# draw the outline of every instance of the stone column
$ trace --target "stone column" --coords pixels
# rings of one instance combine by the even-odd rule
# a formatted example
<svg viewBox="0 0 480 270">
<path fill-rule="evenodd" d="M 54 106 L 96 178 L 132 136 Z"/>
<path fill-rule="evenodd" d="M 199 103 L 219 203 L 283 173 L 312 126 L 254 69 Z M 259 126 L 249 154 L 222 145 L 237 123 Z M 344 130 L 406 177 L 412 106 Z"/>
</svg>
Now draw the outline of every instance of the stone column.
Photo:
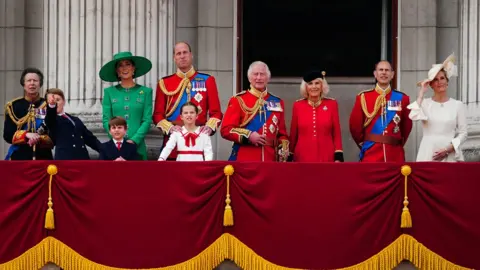
<svg viewBox="0 0 480 270">
<path fill-rule="evenodd" d="M 460 58 L 462 63 L 459 70 L 460 78 L 459 99 L 463 101 L 467 108 L 467 118 L 469 137 L 463 148 L 466 161 L 480 161 L 480 88 L 479 90 L 480 82 L 479 78 L 480 74 L 479 59 L 480 61 L 479 46 L 480 36 L 478 32 L 480 30 L 478 21 L 480 13 L 480 8 L 478 0 L 463 0 L 461 6 L 461 54 Z"/>
<path fill-rule="evenodd" d="M 66 111 L 80 116 L 90 130 L 100 137 L 107 135 L 101 124 L 101 118 L 103 89 L 111 85 L 100 80 L 98 73 L 103 64 L 112 59 L 113 55 L 121 51 L 130 51 L 135 55 L 145 56 L 152 61 L 153 66 L 151 71 L 146 75 L 137 79 L 137 83 L 156 89 L 157 80 L 171 72 L 174 34 L 174 0 L 120 0 L 116 1 L 106 0 L 90 0 L 66 1 L 46 0 L 44 12 L 44 68 L 46 76 L 45 88 L 57 87 L 65 91 L 66 97 Z M 147 137 L 147 145 L 149 141 L 155 145 L 152 149 L 161 145 L 157 138 L 152 139 Z"/>
<path fill-rule="evenodd" d="M 19 83 L 20 76 L 23 69 L 27 66 L 42 68 L 42 16 L 43 0 L 2 0 L 0 6 L 0 60 L 0 90 L 0 105 L 2 108 L 0 111 L 0 132 L 3 136 L 4 111 L 3 106 L 9 101 L 23 94 L 23 89 Z M 0 159 L 3 159 L 9 146 L 2 138 L 0 142 Z"/>
<path fill-rule="evenodd" d="M 198 23 L 197 64 L 197 69 L 201 72 L 208 73 L 215 76 L 222 108 L 222 112 L 225 112 L 228 101 L 234 92 L 234 58 L 236 53 L 233 52 L 234 44 L 234 18 L 236 15 L 236 1 L 232 0 L 198 0 Z M 214 158 L 220 160 L 227 160 L 231 151 L 231 142 L 222 139 L 218 131 L 212 141 L 216 154 Z"/>
<path fill-rule="evenodd" d="M 398 54 L 399 64 L 396 68 L 396 73 L 398 84 L 397 88 L 410 96 L 411 102 L 415 100 L 417 95 L 418 90 L 416 83 L 427 76 L 428 71 L 437 60 L 437 0 L 401 0 L 399 3 L 399 45 Z M 415 123 L 406 145 L 406 161 L 415 161 L 422 134 L 420 123 Z"/>
</svg>

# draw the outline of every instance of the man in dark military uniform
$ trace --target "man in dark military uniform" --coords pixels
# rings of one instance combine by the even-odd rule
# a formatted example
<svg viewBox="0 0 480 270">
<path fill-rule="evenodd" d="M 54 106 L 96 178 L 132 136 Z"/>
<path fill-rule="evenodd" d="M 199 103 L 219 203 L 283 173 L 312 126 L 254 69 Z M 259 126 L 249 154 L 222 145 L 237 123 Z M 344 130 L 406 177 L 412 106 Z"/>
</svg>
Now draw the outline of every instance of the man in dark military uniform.
<svg viewBox="0 0 480 270">
<path fill-rule="evenodd" d="M 44 99 L 39 92 L 43 84 L 43 75 L 41 71 L 35 68 L 27 68 L 22 73 L 20 83 L 24 89 L 24 95 L 8 102 L 5 107 L 5 117 L 3 137 L 5 141 L 11 145 L 5 158 L 7 160 L 49 160 L 53 159 L 52 154 L 53 145 L 48 133 L 45 123 L 49 119 L 55 120 L 56 114 L 55 108 L 49 108 Z"/>
</svg>

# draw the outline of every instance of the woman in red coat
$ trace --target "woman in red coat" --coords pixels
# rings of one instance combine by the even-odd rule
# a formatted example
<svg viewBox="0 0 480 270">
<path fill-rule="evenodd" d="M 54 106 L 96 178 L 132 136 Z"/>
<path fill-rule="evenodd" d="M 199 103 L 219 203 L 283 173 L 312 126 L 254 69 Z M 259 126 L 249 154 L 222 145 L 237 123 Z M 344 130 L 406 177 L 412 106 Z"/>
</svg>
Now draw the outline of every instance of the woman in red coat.
<svg viewBox="0 0 480 270">
<path fill-rule="evenodd" d="M 313 71 L 304 76 L 300 88 L 300 93 L 304 98 L 294 102 L 290 133 L 290 149 L 293 154 L 293 161 L 298 162 L 344 162 L 343 156 L 342 139 L 339 120 L 338 105 L 335 99 L 325 97 L 329 90 L 328 85 L 324 77 L 325 72 Z"/>
</svg>

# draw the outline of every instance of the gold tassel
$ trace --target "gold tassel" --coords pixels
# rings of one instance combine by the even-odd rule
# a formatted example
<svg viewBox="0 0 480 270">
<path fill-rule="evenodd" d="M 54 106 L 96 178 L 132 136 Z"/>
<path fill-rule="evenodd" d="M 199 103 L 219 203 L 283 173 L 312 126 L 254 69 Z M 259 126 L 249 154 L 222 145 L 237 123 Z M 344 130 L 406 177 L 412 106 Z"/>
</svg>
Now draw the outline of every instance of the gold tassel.
<svg viewBox="0 0 480 270">
<path fill-rule="evenodd" d="M 46 213 L 45 222 L 45 229 L 49 229 L 50 230 L 55 229 L 54 214 L 53 207 L 52 209 L 53 204 L 52 199 L 52 194 L 51 189 L 52 191 L 52 185 L 53 175 L 57 174 L 58 171 L 56 166 L 54 165 L 49 165 L 47 168 L 47 172 L 50 176 L 49 183 L 49 193 L 48 204 L 47 202 L 48 208 Z"/>
<path fill-rule="evenodd" d="M 227 179 L 227 185 L 226 198 L 225 202 L 226 204 L 224 214 L 223 226 L 232 226 L 234 225 L 233 212 L 232 208 L 230 204 L 231 202 L 229 188 L 230 190 L 230 176 L 234 174 L 234 169 L 232 165 L 226 165 L 224 169 L 224 174 L 226 175 Z"/>
<path fill-rule="evenodd" d="M 409 201 L 408 200 L 407 191 L 407 187 L 408 177 L 411 173 L 411 167 L 407 165 L 401 166 L 401 170 L 402 176 L 403 174 L 405 178 L 404 183 L 404 195 L 405 193 L 403 204 L 404 205 L 401 216 L 401 228 L 411 228 L 412 226 L 412 220 L 410 212 L 408 208 Z"/>
</svg>

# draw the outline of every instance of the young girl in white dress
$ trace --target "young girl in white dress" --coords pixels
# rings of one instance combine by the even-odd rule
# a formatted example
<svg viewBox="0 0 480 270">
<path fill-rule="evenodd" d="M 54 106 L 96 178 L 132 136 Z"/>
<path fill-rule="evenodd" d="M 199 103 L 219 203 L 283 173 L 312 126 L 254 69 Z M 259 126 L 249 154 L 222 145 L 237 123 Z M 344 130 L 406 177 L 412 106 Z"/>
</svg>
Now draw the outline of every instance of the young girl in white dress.
<svg viewBox="0 0 480 270">
<path fill-rule="evenodd" d="M 447 90 L 450 77 L 458 75 L 454 63 L 455 56 L 451 55 L 441 64 L 437 64 L 432 67 L 428 73 L 428 78 L 418 83 L 421 87 L 416 101 L 410 104 L 407 108 L 411 110 L 409 116 L 412 121 L 422 121 L 423 133 L 423 137 L 417 155 L 417 161 L 434 161 L 453 162 L 464 161 L 461 146 L 467 139 L 467 125 L 464 105 L 462 102 L 449 97 L 447 93 Z M 433 97 L 424 99 L 424 95 L 428 90 L 428 85 L 432 88 L 434 93 Z"/>
<path fill-rule="evenodd" d="M 177 161 L 209 161 L 213 160 L 213 154 L 210 136 L 201 132 L 201 128 L 196 126 L 196 121 L 198 117 L 198 108 L 195 104 L 188 102 L 181 107 L 181 120 L 184 122 L 181 131 L 174 131 L 169 138 L 169 139 L 161 153 L 158 160 L 162 161 L 166 160 L 174 148 L 177 147 Z"/>
</svg>

